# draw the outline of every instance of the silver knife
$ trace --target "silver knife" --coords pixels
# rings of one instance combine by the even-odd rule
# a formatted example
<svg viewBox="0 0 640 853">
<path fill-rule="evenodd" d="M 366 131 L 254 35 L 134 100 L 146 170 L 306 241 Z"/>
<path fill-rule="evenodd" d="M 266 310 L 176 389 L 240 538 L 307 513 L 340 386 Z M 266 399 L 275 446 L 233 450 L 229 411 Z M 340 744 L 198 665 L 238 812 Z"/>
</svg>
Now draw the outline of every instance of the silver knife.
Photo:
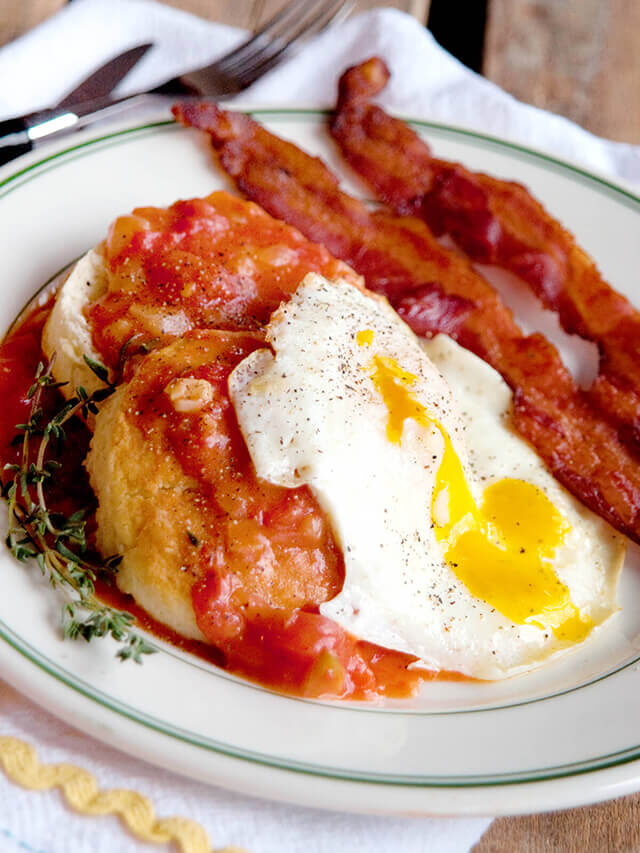
<svg viewBox="0 0 640 853">
<path fill-rule="evenodd" d="M 55 107 L 34 112 L 27 115 L 0 121 L 0 165 L 8 162 L 14 158 L 31 150 L 36 145 L 38 140 L 51 135 L 61 130 L 73 128 L 80 120 L 83 113 L 94 111 L 103 102 L 107 103 L 108 97 L 115 87 L 131 70 L 152 46 L 149 42 L 130 49 L 109 60 L 93 72 L 63 98 Z M 73 105 L 82 104 L 82 109 Z"/>
</svg>

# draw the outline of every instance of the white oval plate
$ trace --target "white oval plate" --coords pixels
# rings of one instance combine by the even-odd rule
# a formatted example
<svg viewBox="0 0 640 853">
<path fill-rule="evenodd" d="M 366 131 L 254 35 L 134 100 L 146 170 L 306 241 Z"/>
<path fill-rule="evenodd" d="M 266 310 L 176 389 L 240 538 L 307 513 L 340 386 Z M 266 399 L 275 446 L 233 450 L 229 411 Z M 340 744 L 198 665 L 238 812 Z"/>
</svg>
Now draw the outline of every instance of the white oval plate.
<svg viewBox="0 0 640 853">
<path fill-rule="evenodd" d="M 640 551 L 630 546 L 620 588 L 621 613 L 583 647 L 537 672 L 496 684 L 428 682 L 417 699 L 374 706 L 307 701 L 285 697 L 244 682 L 153 639 L 160 651 L 141 666 L 116 662 L 111 641 L 88 645 L 60 639 L 59 603 L 36 569 L 19 565 L 4 551 L 0 556 L 3 584 L 0 600 L 0 664 L 2 675 L 34 700 L 85 731 L 133 755 L 197 778 L 252 794 L 326 808 L 397 814 L 509 814 L 572 806 L 640 790 Z M 202 136 L 165 121 L 93 137 L 77 136 L 66 150 L 23 159 L 0 173 L 0 210 L 5 240 L 0 328 L 6 329 L 28 299 L 61 268 L 103 238 L 110 220 L 137 205 L 168 205 L 176 199 L 205 195 L 228 184 Z M 440 156 L 461 161 L 470 167 L 523 182 L 574 232 L 615 287 L 640 302 L 636 275 L 640 265 L 640 200 L 627 191 L 582 170 L 527 149 L 454 128 L 415 121 Z M 259 110 L 256 116 L 274 131 L 321 155 L 344 174 L 317 110 Z M 580 377 L 587 380 L 595 365 L 595 347 L 570 340 L 524 290 L 511 282 L 507 295 L 528 328 L 541 327 L 558 343 Z M 500 288 L 505 281 L 491 273 Z"/>
</svg>

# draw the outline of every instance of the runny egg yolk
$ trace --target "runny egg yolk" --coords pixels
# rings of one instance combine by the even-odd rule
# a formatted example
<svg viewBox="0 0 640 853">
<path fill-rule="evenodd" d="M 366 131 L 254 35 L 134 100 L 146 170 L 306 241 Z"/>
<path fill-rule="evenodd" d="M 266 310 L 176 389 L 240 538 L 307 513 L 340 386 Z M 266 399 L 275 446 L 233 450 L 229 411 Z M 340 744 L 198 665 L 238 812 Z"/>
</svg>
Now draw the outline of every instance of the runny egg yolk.
<svg viewBox="0 0 640 853">
<path fill-rule="evenodd" d="M 374 333 L 372 329 L 363 329 L 357 333 L 356 338 L 357 344 L 360 346 L 369 345 L 373 342 Z"/>
<path fill-rule="evenodd" d="M 431 515 L 437 540 L 443 548 L 445 559 L 456 576 L 474 596 L 483 600 L 517 624 L 532 624 L 544 630 L 552 630 L 558 639 L 578 643 L 591 631 L 593 621 L 582 618 L 570 598 L 569 590 L 557 576 L 552 566 L 553 557 L 570 529 L 562 515 L 539 488 L 523 480 L 507 478 L 495 482 L 484 491 L 481 507 L 477 505 L 467 483 L 461 462 L 446 431 L 410 391 L 417 377 L 402 369 L 394 359 L 375 354 L 369 367 L 371 379 L 388 410 L 387 439 L 400 445 L 405 420 L 411 419 L 423 427 L 438 429 L 444 441 L 444 452 L 436 477 L 431 506 Z M 362 330 L 356 337 L 358 345 L 371 344 L 373 337 L 371 330 Z"/>
</svg>

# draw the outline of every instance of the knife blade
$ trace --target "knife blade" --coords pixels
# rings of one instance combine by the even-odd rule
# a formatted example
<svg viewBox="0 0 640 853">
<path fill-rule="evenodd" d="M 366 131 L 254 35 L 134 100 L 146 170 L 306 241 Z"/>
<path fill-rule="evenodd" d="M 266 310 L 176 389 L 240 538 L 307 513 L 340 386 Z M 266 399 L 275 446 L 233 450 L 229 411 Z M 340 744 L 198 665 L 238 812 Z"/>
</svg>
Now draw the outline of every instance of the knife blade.
<svg viewBox="0 0 640 853">
<path fill-rule="evenodd" d="M 107 100 L 110 94 L 153 45 L 150 42 L 129 49 L 107 61 L 89 75 L 53 108 L 37 111 L 26 115 L 0 121 L 0 166 L 31 150 L 38 139 L 65 128 L 72 128 L 78 119 L 78 111 L 60 112 L 79 104 L 86 104 L 95 110 L 95 105 Z"/>
<path fill-rule="evenodd" d="M 114 57 L 95 70 L 61 100 L 55 107 L 57 109 L 72 106 L 97 99 L 111 94 L 114 89 L 134 67 L 153 45 L 149 42 L 134 47 Z"/>
</svg>

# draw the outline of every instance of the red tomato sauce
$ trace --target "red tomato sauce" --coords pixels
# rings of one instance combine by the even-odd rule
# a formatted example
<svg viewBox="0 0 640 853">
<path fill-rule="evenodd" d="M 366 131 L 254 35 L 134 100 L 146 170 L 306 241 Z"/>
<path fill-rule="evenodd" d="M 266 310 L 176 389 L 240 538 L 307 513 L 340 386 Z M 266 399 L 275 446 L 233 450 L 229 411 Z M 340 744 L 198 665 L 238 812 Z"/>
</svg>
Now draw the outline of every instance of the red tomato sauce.
<svg viewBox="0 0 640 853">
<path fill-rule="evenodd" d="M 99 582 L 97 592 L 110 604 L 133 612 L 142 627 L 230 671 L 274 689 L 301 696 L 364 699 L 412 696 L 424 679 L 460 677 L 409 669 L 414 657 L 360 641 L 320 614 L 320 605 L 338 594 L 344 581 L 344 561 L 327 520 L 308 488 L 285 489 L 257 478 L 228 396 L 227 379 L 235 365 L 264 341 L 259 328 L 309 270 L 359 283 L 359 278 L 321 246 L 308 242 L 298 231 L 268 216 L 260 207 L 224 193 L 215 193 L 207 198 L 178 202 L 166 210 L 144 207 L 114 221 L 102 250 L 106 261 L 108 285 L 104 296 L 87 310 L 95 348 L 106 364 L 121 367 L 124 345 L 133 337 L 157 347 L 142 358 L 135 346 L 124 350 L 129 360 L 123 372 L 135 401 L 127 413 L 149 443 L 178 461 L 187 478 L 196 479 L 199 489 L 193 511 L 200 516 L 202 534 L 192 544 L 192 602 L 197 624 L 210 645 L 186 640 L 155 621 L 117 588 Z M 42 355 L 39 340 L 52 303 L 34 310 L 0 345 L 0 446 L 3 462 L 17 461 L 21 449 L 11 444 L 18 423 L 28 420 L 27 393 Z M 70 440 L 64 445 L 61 470 L 48 503 L 68 514 L 83 506 L 96 510 L 84 463 L 91 435 L 83 421 L 69 423 Z M 205 380 L 212 394 L 206 405 L 192 412 L 177 411 L 166 391 L 171 380 Z M 174 341 L 179 346 L 208 345 L 208 357 L 180 362 L 161 347 Z M 63 404 L 59 391 L 48 391 L 42 399 L 46 418 Z M 88 533 L 96 527 L 91 514 Z"/>
<path fill-rule="evenodd" d="M 211 645 L 185 639 L 150 617 L 132 598 L 101 580 L 95 590 L 106 603 L 133 613 L 137 623 L 157 636 L 220 667 L 268 687 L 298 696 L 367 699 L 383 696 L 402 698 L 414 694 L 422 680 L 435 678 L 437 674 L 407 669 L 414 658 L 360 641 L 320 614 L 318 604 L 338 593 L 344 576 L 342 558 L 323 516 L 307 488 L 288 490 L 257 480 L 224 391 L 227 406 L 222 426 L 231 439 L 228 458 L 216 478 L 211 468 L 199 477 L 216 481 L 210 489 L 224 503 L 227 521 L 238 530 L 234 541 L 224 538 L 229 550 L 217 550 L 211 542 L 204 547 L 200 556 L 201 576 L 193 589 L 193 602 L 198 624 Z M 40 345 L 42 329 L 52 306 L 52 299 L 46 306 L 34 309 L 0 346 L 0 394 L 4 403 L 0 415 L 0 450 L 3 464 L 20 460 L 21 447 L 12 444 L 17 424 L 28 420 L 30 401 L 26 398 L 39 362 L 44 360 Z M 85 423 L 76 418 L 67 425 L 70 439 L 64 446 L 55 487 L 47 492 L 48 506 L 68 514 L 82 507 L 89 508 L 89 533 L 93 528 L 94 498 L 83 463 L 91 437 Z M 283 584 L 286 607 L 278 606 L 278 600 L 266 600 L 245 567 L 258 530 L 269 538 L 285 576 Z M 179 457 L 186 470 L 192 472 L 207 460 L 205 446 L 193 441 Z M 243 354 L 242 349 L 224 366 L 210 367 L 207 378 L 226 390 L 226 375 Z M 63 401 L 59 391 L 50 391 L 43 398 L 45 417 L 59 410 Z M 310 580 L 303 593 L 287 590 L 287 571 L 293 582 L 305 566 Z M 173 436 L 174 447 L 180 446 L 179 430 Z M 231 495 L 230 482 L 240 487 Z M 195 375 L 207 375 L 207 369 L 200 369 Z M 193 452 L 200 445 L 201 459 Z"/>
<path fill-rule="evenodd" d="M 307 488 L 286 489 L 257 478 L 228 396 L 228 378 L 232 369 L 254 349 L 264 345 L 260 335 L 209 330 L 189 333 L 178 344 L 150 353 L 138 367 L 128 387 L 125 405 L 128 416 L 161 456 L 171 455 L 198 489 L 190 486 L 191 501 L 186 516 L 194 529 L 207 531 L 177 559 L 196 579 L 192 588 L 192 601 L 198 627 L 214 647 L 224 652 L 227 669 L 278 689 L 306 696 L 333 696 L 365 699 L 381 695 L 409 696 L 425 676 L 408 669 L 415 658 L 357 640 L 319 612 L 320 605 L 338 594 L 344 581 L 344 562 L 326 517 Z M 192 411 L 176 411 L 167 389 L 204 380 L 211 396 Z M 180 539 L 185 525 L 180 519 L 173 538 Z"/>
<path fill-rule="evenodd" d="M 5 464 L 21 462 L 22 445 L 12 442 L 17 433 L 16 424 L 25 423 L 29 418 L 31 403 L 26 396 L 33 382 L 39 362 L 47 363 L 40 346 L 42 330 L 53 304 L 53 296 L 44 306 L 34 309 L 5 339 L 0 346 L 0 397 L 2 404 L 0 411 L 0 467 L 2 471 L 2 481 L 6 482 L 10 475 L 4 469 Z M 47 490 L 48 505 L 50 509 L 68 514 L 81 507 L 86 507 L 91 511 L 96 504 L 83 464 L 89 446 L 90 434 L 85 424 L 79 419 L 74 419 L 65 426 L 68 438 L 58 458 L 62 466 Z M 56 390 L 46 390 L 41 399 L 45 422 L 62 407 L 63 401 L 60 392 Z"/>
<path fill-rule="evenodd" d="M 193 328 L 254 329 L 267 322 L 271 313 L 298 285 L 307 272 L 317 272 L 331 278 L 340 276 L 356 284 L 361 280 L 348 266 L 332 257 L 324 246 L 310 242 L 295 229 L 271 217 L 257 205 L 223 192 L 215 192 L 206 198 L 179 201 L 168 208 L 139 208 L 115 220 L 101 249 L 106 261 L 108 283 L 107 292 L 88 309 L 87 314 L 96 350 L 109 367 L 116 366 L 123 345 L 133 338 L 167 341 Z"/>
</svg>

